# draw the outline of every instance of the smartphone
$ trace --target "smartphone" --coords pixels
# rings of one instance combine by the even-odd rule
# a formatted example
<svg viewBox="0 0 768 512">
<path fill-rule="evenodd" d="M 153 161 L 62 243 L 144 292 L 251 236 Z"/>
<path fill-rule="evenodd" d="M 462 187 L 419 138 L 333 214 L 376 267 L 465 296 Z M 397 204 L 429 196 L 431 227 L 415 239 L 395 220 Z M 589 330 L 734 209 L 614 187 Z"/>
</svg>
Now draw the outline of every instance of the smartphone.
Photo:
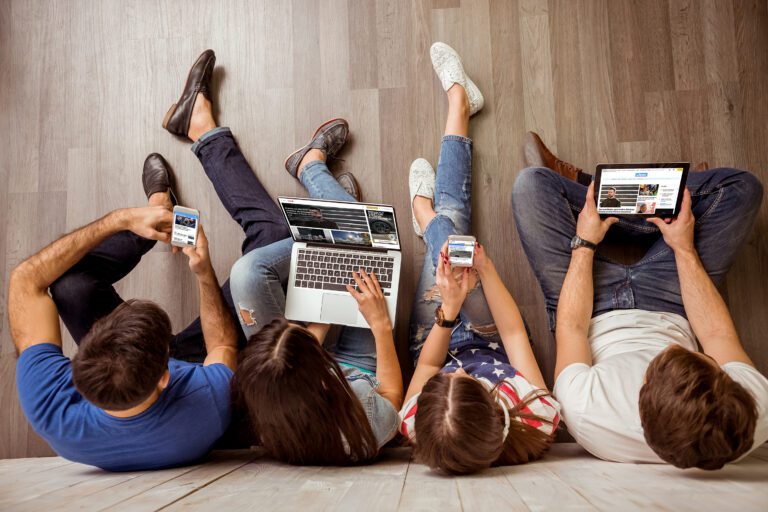
<svg viewBox="0 0 768 512">
<path fill-rule="evenodd" d="M 449 261 L 452 266 L 463 267 L 472 267 L 476 241 L 475 237 L 471 236 L 451 235 L 448 238 L 448 253 Z"/>
<path fill-rule="evenodd" d="M 172 232 L 171 244 L 180 247 L 195 246 L 197 241 L 198 226 L 200 215 L 198 210 L 179 206 L 175 206 L 173 210 L 174 218 Z"/>
</svg>

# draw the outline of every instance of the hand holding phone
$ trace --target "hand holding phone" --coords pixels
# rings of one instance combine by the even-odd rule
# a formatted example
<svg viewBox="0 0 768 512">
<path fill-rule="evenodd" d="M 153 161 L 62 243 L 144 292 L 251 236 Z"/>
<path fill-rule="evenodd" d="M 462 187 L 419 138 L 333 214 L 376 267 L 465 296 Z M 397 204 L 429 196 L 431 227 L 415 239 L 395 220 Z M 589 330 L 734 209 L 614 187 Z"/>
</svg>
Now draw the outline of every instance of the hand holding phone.
<svg viewBox="0 0 768 512">
<path fill-rule="evenodd" d="M 194 247 L 197 243 L 198 228 L 200 217 L 199 211 L 195 209 L 187 208 L 180 206 L 175 206 L 173 210 L 173 226 L 171 240 L 171 244 L 178 247 Z"/>
<path fill-rule="evenodd" d="M 476 240 L 474 236 L 450 235 L 448 238 L 448 255 L 450 266 L 461 267 L 472 267 L 474 258 Z"/>
<path fill-rule="evenodd" d="M 190 270 L 199 277 L 213 271 L 208 248 L 208 241 L 202 226 L 198 224 L 197 241 L 196 247 L 188 246 L 182 249 L 182 252 L 188 257 Z"/>
</svg>

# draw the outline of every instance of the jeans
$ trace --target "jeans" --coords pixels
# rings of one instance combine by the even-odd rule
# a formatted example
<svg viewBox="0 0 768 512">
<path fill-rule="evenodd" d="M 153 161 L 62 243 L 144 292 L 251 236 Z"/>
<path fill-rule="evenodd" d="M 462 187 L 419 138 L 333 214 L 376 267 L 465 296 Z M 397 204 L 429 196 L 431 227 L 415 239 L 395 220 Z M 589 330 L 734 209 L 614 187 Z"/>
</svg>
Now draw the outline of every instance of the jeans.
<svg viewBox="0 0 768 512">
<path fill-rule="evenodd" d="M 127 230 L 107 238 L 51 285 L 51 294 L 64 323 L 78 345 L 97 320 L 107 315 L 123 302 L 112 285 L 128 274 L 154 245 L 155 241 L 144 239 Z M 234 219 L 241 225 L 246 235 L 241 251 L 246 253 L 286 237 L 289 233 L 282 212 L 260 183 L 242 154 L 228 128 L 220 127 L 206 133 L 192 146 L 223 205 Z M 171 357 L 201 363 L 206 357 L 205 343 L 199 318 L 174 337 L 171 347 Z M 232 303 L 228 280 L 221 288 L 234 320 L 239 316 Z M 245 337 L 240 335 L 239 346 L 245 345 Z"/>
<path fill-rule="evenodd" d="M 441 301 L 435 278 L 438 258 L 443 245 L 451 234 L 465 235 L 471 232 L 471 180 L 472 140 L 456 135 L 445 135 L 442 140 L 435 185 L 434 209 L 437 214 L 427 226 L 424 235 L 427 248 L 411 314 L 409 348 L 415 364 L 434 323 L 435 310 Z M 501 342 L 480 282 L 470 291 L 460 311 L 460 323 L 451 331 L 450 352 L 455 353 L 482 341 L 480 345 L 487 346 L 489 342 Z"/>
<path fill-rule="evenodd" d="M 238 316 L 243 332 L 249 338 L 257 333 L 272 320 L 283 317 L 285 309 L 286 292 L 289 275 L 293 238 L 288 238 L 250 252 L 239 259 L 234 265 L 231 271 L 231 291 L 233 301 L 243 313 Z M 336 358 L 339 362 L 370 372 L 376 372 L 376 350 L 375 341 L 370 329 L 357 328 L 344 326 L 336 342 L 330 342 L 326 347 Z M 311 198 L 344 201 L 356 201 L 339 184 L 333 177 L 325 164 L 318 160 L 307 165 L 299 176 Z"/>
<path fill-rule="evenodd" d="M 523 247 L 543 292 L 551 329 L 555 327 L 558 298 L 571 260 L 570 240 L 576 234 L 576 219 L 585 202 L 587 187 L 565 178 L 547 168 L 530 168 L 522 171 L 514 185 L 512 195 L 512 209 Z M 762 185 L 751 173 L 731 168 L 720 168 L 688 174 L 687 186 L 692 195 L 692 210 L 695 217 L 695 246 L 705 269 L 715 284 L 719 284 L 732 264 L 737 251 L 749 235 L 762 200 Z M 621 219 L 609 232 L 613 239 L 652 236 L 655 241 L 643 258 L 633 265 L 623 265 L 597 253 L 594 264 L 594 293 L 593 316 L 619 309 L 639 309 L 674 313 L 686 317 L 674 255 L 661 236 L 657 228 L 643 219 Z"/>
</svg>

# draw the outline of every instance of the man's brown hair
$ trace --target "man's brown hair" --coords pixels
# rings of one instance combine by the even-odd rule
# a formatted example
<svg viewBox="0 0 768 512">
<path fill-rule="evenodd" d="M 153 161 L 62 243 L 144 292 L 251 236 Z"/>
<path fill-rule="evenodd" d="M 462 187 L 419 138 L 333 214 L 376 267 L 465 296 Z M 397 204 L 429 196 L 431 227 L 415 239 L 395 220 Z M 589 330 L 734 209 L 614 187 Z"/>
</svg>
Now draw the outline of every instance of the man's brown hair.
<svg viewBox="0 0 768 512">
<path fill-rule="evenodd" d="M 291 464 L 310 465 L 342 465 L 357 464 L 369 461 L 378 454 L 378 444 L 360 400 L 356 397 L 337 362 L 320 344 L 315 336 L 305 328 L 278 319 L 265 326 L 249 339 L 248 346 L 242 351 L 232 383 L 235 406 L 246 409 L 253 434 L 272 457 Z"/>
<path fill-rule="evenodd" d="M 84 398 L 99 408 L 116 411 L 125 410 L 140 404 L 150 396 L 168 367 L 169 349 L 172 335 L 170 317 L 156 304 L 149 301 L 130 300 L 120 305 L 108 315 L 98 320 L 81 342 L 77 353 L 72 361 L 72 378 L 77 389 Z"/>
<path fill-rule="evenodd" d="M 502 406 L 495 400 L 499 392 L 498 384 L 491 392 L 476 379 L 453 376 L 440 372 L 427 382 L 419 396 L 415 421 L 414 457 L 432 468 L 452 474 L 469 474 L 495 465 L 510 465 L 526 463 L 542 457 L 550 447 L 553 437 L 519 420 L 529 418 L 549 423 L 546 419 L 523 412 L 529 403 L 542 395 L 534 393 L 529 394 L 510 411 L 510 430 L 505 441 L 503 435 L 505 420 Z"/>
<path fill-rule="evenodd" d="M 735 381 L 719 367 L 706 361 L 695 353 L 677 345 L 672 345 L 653 359 L 646 372 L 646 381 L 640 391 L 639 400 L 640 417 L 646 442 L 661 459 L 680 468 L 695 467 L 708 470 L 720 469 L 727 463 L 737 459 L 752 447 L 757 418 L 756 405 L 754 399 L 745 388 Z"/>
</svg>

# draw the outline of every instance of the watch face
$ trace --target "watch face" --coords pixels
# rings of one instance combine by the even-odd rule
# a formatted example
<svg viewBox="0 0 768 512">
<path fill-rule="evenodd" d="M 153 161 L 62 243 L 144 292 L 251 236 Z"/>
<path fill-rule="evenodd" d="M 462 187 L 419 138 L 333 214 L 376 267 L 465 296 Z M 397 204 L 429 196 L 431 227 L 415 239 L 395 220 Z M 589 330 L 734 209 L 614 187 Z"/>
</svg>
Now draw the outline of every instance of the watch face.
<svg viewBox="0 0 768 512">
<path fill-rule="evenodd" d="M 573 249 L 579 247 L 580 238 L 578 236 L 574 236 L 571 240 L 570 244 L 570 248 Z"/>
</svg>

